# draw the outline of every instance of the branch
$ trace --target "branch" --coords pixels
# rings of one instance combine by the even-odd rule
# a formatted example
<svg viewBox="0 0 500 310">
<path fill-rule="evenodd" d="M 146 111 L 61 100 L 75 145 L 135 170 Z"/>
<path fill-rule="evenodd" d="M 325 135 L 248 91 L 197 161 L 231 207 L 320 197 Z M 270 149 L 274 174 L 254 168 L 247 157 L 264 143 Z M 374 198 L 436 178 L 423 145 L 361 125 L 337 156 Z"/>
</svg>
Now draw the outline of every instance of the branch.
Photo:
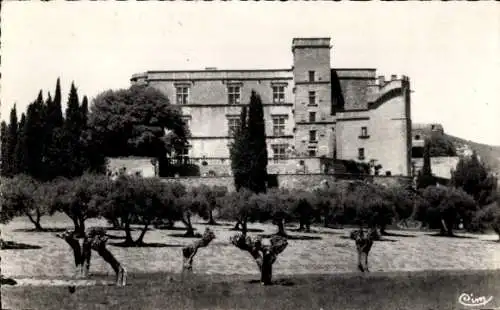
<svg viewBox="0 0 500 310">
<path fill-rule="evenodd" d="M 272 255 L 271 263 L 274 263 L 278 255 L 284 251 L 288 244 L 287 240 L 283 237 L 279 236 L 273 236 L 270 240 L 270 245 L 262 245 L 262 238 L 258 237 L 254 240 L 249 236 L 245 236 L 242 234 L 236 234 L 230 238 L 231 243 L 240 249 L 249 252 L 256 261 L 260 270 L 262 267 L 263 259 L 264 255 Z"/>
<path fill-rule="evenodd" d="M 192 271 L 193 260 L 199 248 L 207 247 L 212 240 L 215 239 L 215 234 L 207 227 L 202 237 L 202 238 L 196 241 L 192 244 L 188 246 L 182 248 L 183 260 L 183 270 Z"/>
</svg>

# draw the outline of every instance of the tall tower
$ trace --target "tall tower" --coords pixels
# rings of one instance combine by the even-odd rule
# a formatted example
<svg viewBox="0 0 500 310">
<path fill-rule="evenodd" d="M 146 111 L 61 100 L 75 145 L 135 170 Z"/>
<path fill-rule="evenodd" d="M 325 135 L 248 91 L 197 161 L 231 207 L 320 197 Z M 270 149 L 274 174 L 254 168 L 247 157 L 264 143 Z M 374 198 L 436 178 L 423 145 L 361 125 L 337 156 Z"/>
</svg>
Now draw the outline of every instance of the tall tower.
<svg viewBox="0 0 500 310">
<path fill-rule="evenodd" d="M 326 156 L 333 157 L 332 141 L 334 133 L 333 128 L 333 116 L 331 116 L 331 99 L 330 38 L 294 38 L 292 43 L 293 63 L 293 73 L 295 88 L 294 116 L 296 125 L 294 134 L 295 138 L 295 149 L 300 155 L 313 157 Z"/>
</svg>

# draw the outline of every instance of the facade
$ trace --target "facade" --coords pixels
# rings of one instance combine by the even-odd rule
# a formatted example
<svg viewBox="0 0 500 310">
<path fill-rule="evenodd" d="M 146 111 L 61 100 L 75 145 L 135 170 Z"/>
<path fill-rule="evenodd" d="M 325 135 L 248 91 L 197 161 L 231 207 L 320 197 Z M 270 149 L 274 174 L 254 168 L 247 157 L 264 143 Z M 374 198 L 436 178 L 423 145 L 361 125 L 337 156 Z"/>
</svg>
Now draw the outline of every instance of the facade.
<svg viewBox="0 0 500 310">
<path fill-rule="evenodd" d="M 156 88 L 166 94 L 173 104 L 181 105 L 183 116 L 191 131 L 190 146 L 185 155 L 199 165 L 202 171 L 225 175 L 230 174 L 229 145 L 233 134 L 238 125 L 241 107 L 249 103 L 251 91 L 255 90 L 261 97 L 264 106 L 270 173 L 320 173 L 325 171 L 321 159 L 338 159 L 371 162 L 382 165 L 382 171 L 395 175 L 411 175 L 411 142 L 410 86 L 409 77 L 392 75 L 387 81 L 383 76 L 377 78 L 375 69 L 347 69 L 331 68 L 331 51 L 330 38 L 295 38 L 292 43 L 293 68 L 257 70 L 219 70 L 212 68 L 196 71 L 151 71 L 132 75 L 131 84 L 146 84 Z"/>
</svg>

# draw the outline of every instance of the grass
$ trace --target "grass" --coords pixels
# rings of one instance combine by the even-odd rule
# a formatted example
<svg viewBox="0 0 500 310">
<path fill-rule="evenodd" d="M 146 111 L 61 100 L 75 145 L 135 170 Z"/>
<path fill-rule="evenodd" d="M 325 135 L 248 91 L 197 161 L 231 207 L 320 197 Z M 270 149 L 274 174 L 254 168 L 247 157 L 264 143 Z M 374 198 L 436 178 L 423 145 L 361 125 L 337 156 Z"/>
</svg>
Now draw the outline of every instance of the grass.
<svg viewBox="0 0 500 310">
<path fill-rule="evenodd" d="M 172 236 L 174 230 L 154 229 L 146 233 L 144 242 L 153 246 L 124 248 L 113 244 L 121 240 L 110 240 L 108 248 L 129 270 L 130 285 L 124 288 L 103 285 L 78 287 L 74 294 L 70 294 L 66 286 L 2 286 L 3 306 L 13 309 L 240 309 L 377 309 L 456 309 L 458 295 L 461 291 L 492 296 L 491 288 L 499 288 L 500 271 L 491 271 L 500 268 L 500 246 L 497 235 L 475 235 L 456 232 L 459 236 L 472 238 L 431 237 L 432 231 L 403 231 L 389 230 L 389 238 L 398 242 L 376 242 L 369 255 L 370 275 L 362 275 L 357 271 L 355 246 L 353 240 L 345 239 L 351 229 L 330 229 L 314 226 L 314 233 L 295 232 L 292 226 L 287 226 L 287 233 L 297 238 L 290 238 L 288 246 L 274 265 L 274 277 L 278 284 L 271 287 L 262 287 L 253 280 L 258 280 L 258 269 L 249 254 L 229 244 L 229 237 L 236 233 L 227 226 L 209 226 L 216 233 L 216 238 L 208 247 L 200 249 L 194 261 L 194 274 L 188 279 L 181 279 L 179 274 L 182 264 L 181 247 L 196 240 Z M 31 224 L 25 218 L 18 218 L 1 228 L 4 240 L 20 244 L 36 245 L 40 249 L 2 250 L 2 274 L 17 279 L 71 279 L 74 272 L 74 260 L 69 246 L 49 232 L 30 232 Z M 114 277 L 112 270 L 98 255 L 92 254 L 91 278 L 112 281 Z M 42 218 L 42 225 L 55 229 L 70 228 L 72 223 L 63 215 Z M 276 234 L 276 225 L 251 223 L 251 236 Z M 106 221 L 90 220 L 86 226 L 106 226 Z M 197 232 L 203 231 L 207 225 L 196 224 Z M 120 239 L 124 232 L 110 232 Z M 141 231 L 132 231 L 134 240 Z M 500 308 L 500 296 L 495 295 L 499 303 L 494 305 Z M 306 236 L 316 240 L 299 240 Z M 462 270 L 484 270 L 470 273 Z"/>
<path fill-rule="evenodd" d="M 368 275 L 352 274 L 278 276 L 275 285 L 263 287 L 252 276 L 214 276 L 194 274 L 183 278 L 179 275 L 161 273 L 147 274 L 131 274 L 129 283 L 126 287 L 106 286 L 90 286 L 78 287 L 72 295 L 66 286 L 33 286 L 5 287 L 3 295 L 4 309 L 42 309 L 46 310 L 73 309 L 215 309 L 426 309 L 466 309 L 458 303 L 458 298 L 463 292 L 477 296 L 493 296 L 493 300 L 487 307 L 500 306 L 500 271 L 445 272 L 373 273 Z"/>
</svg>

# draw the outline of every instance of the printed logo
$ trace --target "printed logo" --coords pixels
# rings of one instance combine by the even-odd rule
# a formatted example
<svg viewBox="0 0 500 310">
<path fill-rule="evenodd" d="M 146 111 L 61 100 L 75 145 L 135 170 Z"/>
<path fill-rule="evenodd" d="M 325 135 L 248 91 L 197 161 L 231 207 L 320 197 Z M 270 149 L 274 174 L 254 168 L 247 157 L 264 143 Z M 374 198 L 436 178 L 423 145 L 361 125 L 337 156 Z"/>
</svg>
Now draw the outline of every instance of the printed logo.
<svg viewBox="0 0 500 310">
<path fill-rule="evenodd" d="M 459 297 L 458 299 L 459 303 L 463 305 L 468 307 L 483 306 L 487 304 L 492 301 L 493 297 L 494 296 L 484 297 L 486 296 L 481 296 L 477 297 L 472 294 L 462 293 Z"/>
</svg>

